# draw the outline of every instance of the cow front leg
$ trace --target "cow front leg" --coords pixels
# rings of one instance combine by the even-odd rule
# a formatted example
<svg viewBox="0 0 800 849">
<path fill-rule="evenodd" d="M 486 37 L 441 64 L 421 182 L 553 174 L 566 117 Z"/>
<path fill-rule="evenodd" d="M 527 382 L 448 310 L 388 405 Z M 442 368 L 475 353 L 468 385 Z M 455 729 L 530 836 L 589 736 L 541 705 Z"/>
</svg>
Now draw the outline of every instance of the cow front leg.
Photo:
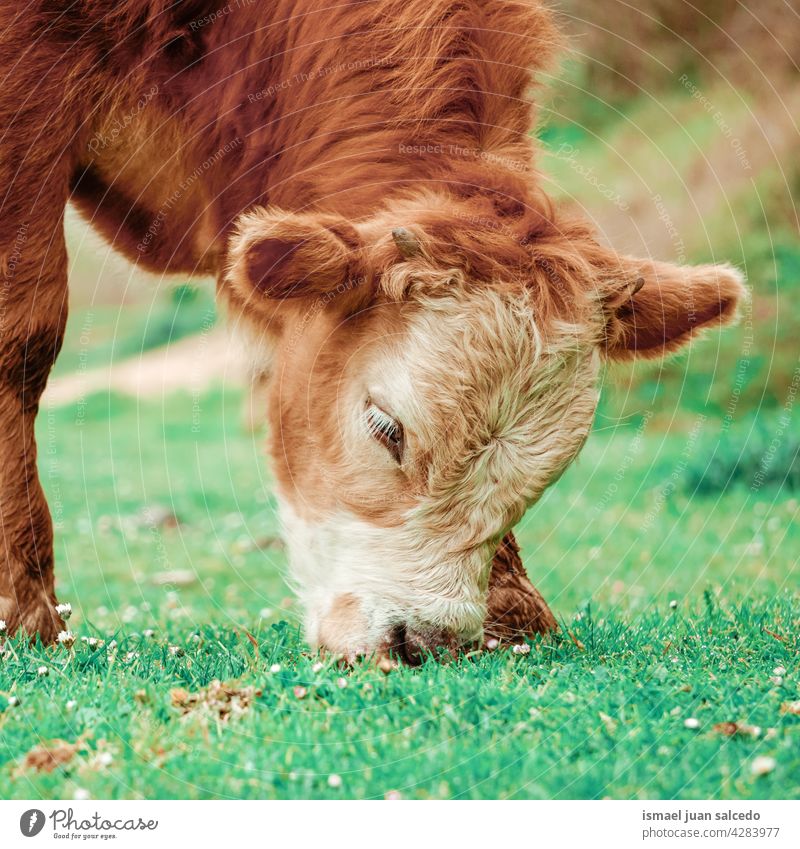
<svg viewBox="0 0 800 849">
<path fill-rule="evenodd" d="M 495 555 L 490 576 L 487 615 L 484 625 L 485 640 L 494 639 L 517 642 L 527 637 L 556 630 L 558 626 L 555 617 L 543 597 L 529 580 L 521 560 L 519 548 L 513 535 L 510 531 L 502 541 Z"/>
<path fill-rule="evenodd" d="M 52 518 L 37 473 L 34 425 L 40 398 L 62 342 L 67 310 L 67 263 L 63 232 L 63 205 L 47 208 L 22 201 L 8 202 L 0 209 L 0 289 L 0 616 L 10 634 L 20 630 L 31 636 L 38 633 L 43 641 L 52 642 L 63 625 L 55 610 Z"/>
</svg>

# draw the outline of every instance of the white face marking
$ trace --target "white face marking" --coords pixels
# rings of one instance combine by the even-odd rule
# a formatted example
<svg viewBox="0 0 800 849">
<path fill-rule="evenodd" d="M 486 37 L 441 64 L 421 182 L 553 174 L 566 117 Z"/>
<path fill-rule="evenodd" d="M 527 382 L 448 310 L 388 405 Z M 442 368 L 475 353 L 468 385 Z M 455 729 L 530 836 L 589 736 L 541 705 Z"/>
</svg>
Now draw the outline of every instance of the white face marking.
<svg viewBox="0 0 800 849">
<path fill-rule="evenodd" d="M 309 522 L 299 517 L 287 501 L 280 499 L 280 511 L 289 552 L 293 583 L 306 611 L 306 636 L 310 643 L 318 645 L 324 622 L 336 600 L 344 596 L 355 596 L 367 626 L 356 645 L 327 647 L 332 649 L 357 653 L 368 653 L 388 640 L 393 627 L 405 625 L 420 629 L 439 628 L 456 633 L 464 643 L 480 639 L 487 600 L 475 580 L 463 583 L 457 579 L 468 571 L 476 574 L 483 569 L 486 553 L 474 552 L 468 565 L 437 557 L 438 551 L 427 552 L 418 545 L 423 532 L 411 522 L 405 527 L 389 529 L 381 528 L 354 516 L 341 514 L 318 522 Z"/>
<path fill-rule="evenodd" d="M 338 651 L 369 652 L 381 646 L 395 626 L 447 631 L 466 643 L 480 636 L 484 617 L 490 564 L 500 538 L 572 460 L 588 434 L 597 400 L 595 385 L 599 364 L 592 347 L 575 328 L 565 326 L 555 339 L 542 340 L 527 304 L 520 298 L 486 291 L 472 296 L 439 297 L 419 304 L 390 337 L 349 358 L 333 411 L 319 411 L 336 421 L 337 462 L 319 470 L 324 486 L 281 493 L 281 507 L 295 588 L 306 609 L 306 636 L 314 645 L 328 640 L 326 623 L 341 597 L 356 598 L 360 621 L 341 638 L 350 644 L 327 647 Z M 401 462 L 375 437 L 371 398 L 403 426 L 405 441 Z M 374 495 L 391 505 L 393 499 L 405 506 L 388 520 L 369 509 Z"/>
</svg>

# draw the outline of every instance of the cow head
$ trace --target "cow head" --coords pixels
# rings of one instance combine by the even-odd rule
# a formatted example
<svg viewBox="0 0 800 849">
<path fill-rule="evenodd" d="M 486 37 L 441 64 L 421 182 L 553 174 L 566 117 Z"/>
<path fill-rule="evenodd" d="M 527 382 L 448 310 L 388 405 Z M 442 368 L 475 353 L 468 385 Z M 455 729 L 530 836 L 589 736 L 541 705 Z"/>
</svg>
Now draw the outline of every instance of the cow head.
<svg viewBox="0 0 800 849">
<path fill-rule="evenodd" d="M 730 266 L 685 267 L 619 256 L 597 242 L 584 224 L 491 197 L 417 196 L 357 225 L 336 215 L 258 209 L 242 217 L 231 244 L 227 289 L 230 300 L 269 341 L 273 352 L 268 403 L 271 450 L 294 583 L 305 608 L 309 641 L 349 656 L 401 645 L 411 654 L 429 645 L 461 646 L 479 639 L 484 621 L 490 564 L 500 538 L 576 457 L 590 430 L 598 396 L 598 374 L 603 360 L 661 356 L 687 343 L 697 330 L 730 321 L 743 290 L 740 274 Z"/>
</svg>

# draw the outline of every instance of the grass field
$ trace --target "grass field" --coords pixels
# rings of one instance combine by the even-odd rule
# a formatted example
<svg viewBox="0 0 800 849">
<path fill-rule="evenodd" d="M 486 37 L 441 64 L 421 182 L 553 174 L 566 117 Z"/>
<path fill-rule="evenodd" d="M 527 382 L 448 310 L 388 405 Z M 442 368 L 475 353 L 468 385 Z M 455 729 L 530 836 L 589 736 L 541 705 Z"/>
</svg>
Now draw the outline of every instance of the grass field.
<svg viewBox="0 0 800 849">
<path fill-rule="evenodd" d="M 278 526 L 259 438 L 240 433 L 238 394 L 221 392 L 198 399 L 177 396 L 160 405 L 101 395 L 40 416 L 41 471 L 57 524 L 58 597 L 75 608 L 69 624 L 79 639 L 73 649 L 32 647 L 8 639 L 0 666 L 0 779 L 3 797 L 282 797 L 551 798 L 789 797 L 800 795 L 800 718 L 787 707 L 799 699 L 797 558 L 800 547 L 797 499 L 779 488 L 733 485 L 722 494 L 700 497 L 687 486 L 694 466 L 706 463 L 708 434 L 699 425 L 678 436 L 649 432 L 648 422 L 594 434 L 577 464 L 525 518 L 517 531 L 527 566 L 564 625 L 560 638 L 533 643 L 529 655 L 500 650 L 444 666 L 432 662 L 386 676 L 368 664 L 347 670 L 309 653 L 298 632 L 298 615 L 283 585 L 284 554 L 273 540 Z M 713 728 L 720 723 L 739 723 L 734 737 Z M 94 648 L 81 637 L 104 641 Z"/>
</svg>

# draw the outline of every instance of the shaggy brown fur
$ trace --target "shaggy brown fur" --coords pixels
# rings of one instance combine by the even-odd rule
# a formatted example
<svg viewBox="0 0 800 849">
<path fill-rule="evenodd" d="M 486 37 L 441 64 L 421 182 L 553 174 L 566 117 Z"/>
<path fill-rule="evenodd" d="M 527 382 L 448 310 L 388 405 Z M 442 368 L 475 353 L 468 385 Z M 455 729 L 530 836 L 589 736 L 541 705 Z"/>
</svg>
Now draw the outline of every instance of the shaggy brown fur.
<svg viewBox="0 0 800 849">
<path fill-rule="evenodd" d="M 0 309 L 0 507 L 0 618 L 51 640 L 61 624 L 53 612 L 52 526 L 36 472 L 33 422 L 47 374 L 60 347 L 66 314 L 66 259 L 62 217 L 68 199 L 130 260 L 152 271 L 215 275 L 232 312 L 274 338 L 293 316 L 291 305 L 343 285 L 349 296 L 335 299 L 342 315 L 377 299 L 398 300 L 421 286 L 434 292 L 454 275 L 468 286 L 526 286 L 544 337 L 565 322 L 578 324 L 612 356 L 659 355 L 686 340 L 696 328 L 730 317 L 742 288 L 734 276 L 707 268 L 698 275 L 658 263 L 620 258 L 596 242 L 588 228 L 554 210 L 539 188 L 529 135 L 533 117 L 527 97 L 536 73 L 546 67 L 559 40 L 548 13 L 536 0 L 364 0 L 331 4 L 325 0 L 233 0 L 37 0 L 25 6 L 0 0 L 4 23 L 0 35 L 0 250 L 3 276 Z M 402 262 L 389 233 L 395 225 L 410 228 L 421 245 L 419 262 Z"/>
</svg>

